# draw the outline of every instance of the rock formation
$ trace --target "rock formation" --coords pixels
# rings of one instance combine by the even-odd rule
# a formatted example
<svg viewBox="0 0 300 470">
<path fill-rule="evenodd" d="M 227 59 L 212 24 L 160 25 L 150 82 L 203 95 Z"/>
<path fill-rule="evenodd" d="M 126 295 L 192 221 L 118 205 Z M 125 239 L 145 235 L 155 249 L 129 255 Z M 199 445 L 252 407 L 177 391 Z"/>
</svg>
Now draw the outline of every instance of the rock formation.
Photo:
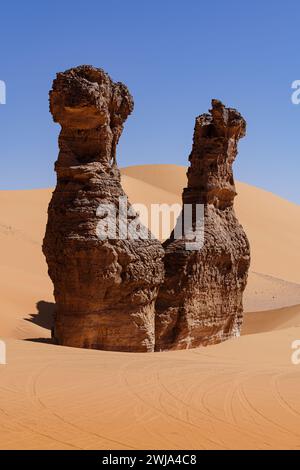
<svg viewBox="0 0 300 470">
<path fill-rule="evenodd" d="M 165 252 L 165 280 L 160 289 L 156 304 L 156 350 L 182 349 L 217 343 L 239 334 L 242 321 L 242 295 L 246 285 L 250 256 L 248 240 L 234 213 L 233 204 L 236 193 L 233 176 L 232 165 L 237 154 L 237 144 L 239 139 L 245 135 L 246 122 L 235 109 L 227 108 L 218 100 L 213 100 L 211 114 L 204 114 L 196 118 L 192 151 L 189 158 L 188 185 L 183 192 L 183 209 L 189 203 L 194 211 L 190 226 L 185 227 L 185 234 L 179 238 L 174 236 L 174 231 L 164 244 Z M 187 250 L 188 234 L 195 229 L 198 215 L 195 209 L 197 204 L 202 204 L 204 209 L 204 246 L 200 249 Z"/>
<path fill-rule="evenodd" d="M 117 224 L 116 237 L 100 240 L 97 234 L 97 225 L 104 213 L 96 215 L 99 204 L 111 205 L 119 218 L 119 197 L 125 197 L 120 181 L 120 175 L 116 162 L 116 147 L 123 129 L 124 122 L 133 109 L 133 100 L 126 86 L 121 83 L 114 83 L 104 71 L 90 66 L 81 66 L 57 75 L 50 93 L 50 110 L 55 121 L 62 125 L 59 140 L 59 155 L 55 167 L 57 174 L 57 185 L 48 209 L 48 220 L 43 247 L 54 288 L 56 304 L 56 315 L 53 336 L 58 344 L 70 346 L 122 351 L 154 351 L 154 306 L 158 288 L 163 279 L 163 249 L 158 241 L 140 236 L 137 240 L 125 239 L 124 233 L 131 223 L 141 228 L 141 234 L 145 229 L 139 225 L 137 215 L 129 205 L 130 216 L 122 231 Z"/>
</svg>

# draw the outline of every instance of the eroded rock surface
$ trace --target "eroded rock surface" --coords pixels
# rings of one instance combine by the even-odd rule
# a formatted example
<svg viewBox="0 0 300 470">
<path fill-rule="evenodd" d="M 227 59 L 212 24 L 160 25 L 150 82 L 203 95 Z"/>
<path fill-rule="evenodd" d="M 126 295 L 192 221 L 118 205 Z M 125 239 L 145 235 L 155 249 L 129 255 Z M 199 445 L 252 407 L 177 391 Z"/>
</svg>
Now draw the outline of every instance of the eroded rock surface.
<svg viewBox="0 0 300 470">
<path fill-rule="evenodd" d="M 50 110 L 55 121 L 62 126 L 59 138 L 59 155 L 55 167 L 58 182 L 48 209 L 48 221 L 43 247 L 54 288 L 56 304 L 56 315 L 53 335 L 58 344 L 70 346 L 123 351 L 154 351 L 154 306 L 158 288 L 163 278 L 163 250 L 159 241 L 141 238 L 137 240 L 117 239 L 99 240 L 96 229 L 99 218 L 96 214 L 99 204 L 113 204 L 119 217 L 119 197 L 125 195 L 120 182 L 120 174 L 116 162 L 116 147 L 123 129 L 124 122 L 133 109 L 133 100 L 126 86 L 121 83 L 114 83 L 104 71 L 90 66 L 81 66 L 57 75 L 50 93 Z M 137 215 L 132 211 L 128 223 L 137 221 Z M 115 237 L 119 236 L 119 227 Z"/>
<path fill-rule="evenodd" d="M 183 192 L 183 204 L 204 205 L 204 245 L 202 249 L 189 251 L 186 248 L 186 236 L 174 240 L 174 231 L 164 244 L 165 252 L 165 280 L 160 289 L 156 304 L 156 350 L 182 349 L 217 343 L 238 335 L 241 327 L 243 310 L 242 297 L 246 284 L 250 258 L 249 244 L 246 236 L 234 213 L 233 204 L 236 193 L 233 176 L 232 165 L 237 154 L 237 144 L 239 139 L 245 135 L 246 122 L 235 109 L 227 108 L 218 100 L 212 100 L 212 111 L 196 118 L 192 151 L 189 158 L 188 185 Z M 190 229 L 195 228 L 196 216 L 194 216 Z"/>
</svg>

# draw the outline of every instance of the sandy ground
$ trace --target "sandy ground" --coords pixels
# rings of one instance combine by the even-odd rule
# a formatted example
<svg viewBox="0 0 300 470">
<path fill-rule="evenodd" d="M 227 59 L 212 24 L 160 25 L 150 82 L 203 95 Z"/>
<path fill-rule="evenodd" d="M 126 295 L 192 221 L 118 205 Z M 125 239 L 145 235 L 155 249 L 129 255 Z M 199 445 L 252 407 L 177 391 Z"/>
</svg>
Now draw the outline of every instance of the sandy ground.
<svg viewBox="0 0 300 470">
<path fill-rule="evenodd" d="M 238 183 L 237 213 L 249 236 L 252 248 L 252 266 L 245 298 L 246 316 L 241 338 L 218 345 L 196 350 L 149 354 L 115 353 L 64 348 L 49 344 L 53 307 L 52 287 L 41 251 L 41 243 L 46 221 L 46 209 L 52 190 L 0 191 L 0 296 L 1 300 L 0 337 L 7 343 L 7 365 L 0 365 L 0 448 L 97 449 L 149 448 L 153 449 L 296 448 L 300 447 L 300 367 L 291 363 L 291 343 L 300 337 L 300 207 L 263 190 Z M 122 170 L 124 187 L 131 201 L 148 204 L 179 202 L 181 190 L 185 183 L 185 168 L 172 165 L 146 165 Z"/>
</svg>

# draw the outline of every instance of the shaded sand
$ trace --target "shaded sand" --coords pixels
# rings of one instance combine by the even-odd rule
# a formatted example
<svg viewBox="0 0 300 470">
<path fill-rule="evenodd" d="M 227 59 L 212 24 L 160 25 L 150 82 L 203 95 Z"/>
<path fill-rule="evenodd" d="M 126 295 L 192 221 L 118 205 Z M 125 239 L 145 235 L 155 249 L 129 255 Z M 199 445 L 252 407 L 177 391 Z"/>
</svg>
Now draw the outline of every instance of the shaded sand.
<svg viewBox="0 0 300 470">
<path fill-rule="evenodd" d="M 7 338 L 7 365 L 0 365 L 0 449 L 35 448 L 59 449 L 192 448 L 296 448 L 300 446 L 300 429 L 299 367 L 291 364 L 291 342 L 300 337 L 300 241 L 299 236 L 300 208 L 265 191 L 243 184 L 238 184 L 237 213 L 248 233 L 252 247 L 252 268 L 245 298 L 245 309 L 253 313 L 246 314 L 242 337 L 222 344 L 197 350 L 150 354 L 115 353 L 64 348 L 49 344 L 54 308 L 52 290 L 41 248 L 51 190 L 13 191 L 0 191 L 0 338 Z M 172 165 L 147 165 L 123 169 L 123 183 L 131 202 L 180 204 L 182 186 L 186 185 L 185 168 Z"/>
<path fill-rule="evenodd" d="M 258 333 L 267 332 L 289 328 L 294 327 L 300 327 L 300 304 L 289 307 L 266 311 L 246 313 L 243 327 L 242 331 L 242 335 L 254 334 Z"/>
</svg>

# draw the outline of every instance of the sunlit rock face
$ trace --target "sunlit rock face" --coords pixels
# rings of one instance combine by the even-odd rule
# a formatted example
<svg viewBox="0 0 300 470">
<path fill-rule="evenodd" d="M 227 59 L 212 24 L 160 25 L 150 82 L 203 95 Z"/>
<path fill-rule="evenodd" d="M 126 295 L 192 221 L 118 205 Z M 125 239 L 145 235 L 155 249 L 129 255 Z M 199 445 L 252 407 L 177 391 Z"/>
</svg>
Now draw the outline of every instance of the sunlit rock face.
<svg viewBox="0 0 300 470">
<path fill-rule="evenodd" d="M 59 140 L 59 155 L 55 165 L 57 184 L 48 209 L 48 220 L 43 247 L 54 288 L 56 307 L 55 327 L 53 333 L 54 339 L 59 345 L 120 351 L 154 351 L 155 303 L 159 286 L 162 282 L 164 272 L 162 259 L 164 253 L 161 244 L 150 236 L 136 239 L 120 238 L 118 223 L 115 237 L 100 241 L 97 231 L 99 220 L 98 206 L 110 203 L 115 209 L 115 216 L 119 218 L 119 197 L 125 197 L 120 180 L 120 175 L 116 160 L 116 148 L 126 119 L 133 109 L 133 100 L 126 86 L 121 83 L 114 83 L 104 71 L 90 66 L 80 66 L 56 75 L 50 95 L 50 108 L 54 121 L 61 125 Z M 123 231 L 138 220 L 133 208 L 128 205 L 130 215 Z"/>
<path fill-rule="evenodd" d="M 183 204 L 190 204 L 194 211 L 189 232 L 195 229 L 197 221 L 196 204 L 204 205 L 204 245 L 198 249 L 186 250 L 187 240 L 185 236 L 175 239 L 174 231 L 164 244 L 165 252 L 165 280 L 160 289 L 156 304 L 156 350 L 183 349 L 217 343 L 239 335 L 243 316 L 242 296 L 246 285 L 250 258 L 249 242 L 243 229 L 236 218 L 233 205 L 236 194 L 232 166 L 237 154 L 237 146 L 239 139 L 245 135 L 246 124 L 244 119 L 235 109 L 227 108 L 218 100 L 213 100 L 211 111 L 196 118 L 192 151 L 189 158 L 190 164 L 187 175 L 188 179 L 187 187 L 183 191 Z"/>
</svg>

